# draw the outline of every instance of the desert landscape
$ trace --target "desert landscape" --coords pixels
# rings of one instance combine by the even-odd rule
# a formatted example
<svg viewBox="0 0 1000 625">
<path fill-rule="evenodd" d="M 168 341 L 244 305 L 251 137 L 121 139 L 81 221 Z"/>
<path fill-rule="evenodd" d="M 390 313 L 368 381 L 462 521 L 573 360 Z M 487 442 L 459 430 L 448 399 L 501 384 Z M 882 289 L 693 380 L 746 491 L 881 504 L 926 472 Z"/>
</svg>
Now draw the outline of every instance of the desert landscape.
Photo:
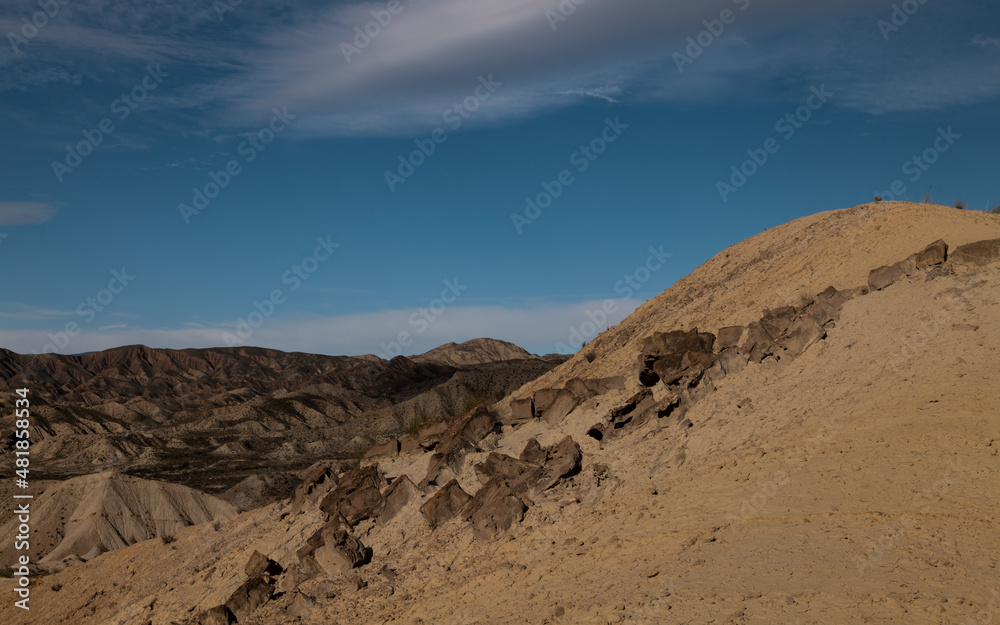
<svg viewBox="0 0 1000 625">
<path fill-rule="evenodd" d="M 1000 359 L 1000 216 L 930 204 L 880 202 L 803 217 L 730 246 L 568 358 L 533 356 L 515 346 L 491 340 L 446 346 L 415 358 L 333 358 L 248 349 L 174 352 L 129 347 L 86 356 L 45 358 L 36 388 L 35 452 L 64 466 L 34 503 L 37 562 L 30 614 L 13 607 L 15 579 L 1 579 L 3 622 L 104 624 L 429 623 L 991 623 L 999 617 L 998 546 Z M 0 365 L 6 390 L 22 384 L 26 358 L 4 351 Z M 294 463 L 281 453 L 299 447 Z"/>
<path fill-rule="evenodd" d="M 1000 198 L 996 183 L 1000 129 L 1000 4 L 994 0 L 280 0 L 0 0 L 0 516 L 0 625 L 1000 625 Z"/>
</svg>

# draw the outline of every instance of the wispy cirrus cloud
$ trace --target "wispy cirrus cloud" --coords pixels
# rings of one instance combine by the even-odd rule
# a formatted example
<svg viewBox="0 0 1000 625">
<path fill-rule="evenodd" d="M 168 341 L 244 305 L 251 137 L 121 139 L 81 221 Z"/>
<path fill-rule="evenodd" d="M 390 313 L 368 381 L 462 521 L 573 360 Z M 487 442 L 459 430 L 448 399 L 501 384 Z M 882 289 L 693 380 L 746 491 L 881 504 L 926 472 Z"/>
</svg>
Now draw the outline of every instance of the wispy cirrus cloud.
<svg viewBox="0 0 1000 625">
<path fill-rule="evenodd" d="M 25 225 L 35 225 L 44 223 L 55 217 L 56 209 L 54 205 L 34 202 L 22 202 L 0 201 L 0 226 Z"/>
</svg>

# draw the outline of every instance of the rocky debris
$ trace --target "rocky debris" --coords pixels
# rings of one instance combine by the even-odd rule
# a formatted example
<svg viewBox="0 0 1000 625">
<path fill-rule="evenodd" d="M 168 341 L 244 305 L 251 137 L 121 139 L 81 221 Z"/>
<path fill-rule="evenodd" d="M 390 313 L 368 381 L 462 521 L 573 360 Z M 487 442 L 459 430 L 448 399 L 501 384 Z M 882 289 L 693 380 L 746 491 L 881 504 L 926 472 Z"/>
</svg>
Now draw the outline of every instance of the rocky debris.
<svg viewBox="0 0 1000 625">
<path fill-rule="evenodd" d="M 957 264 L 976 266 L 982 266 L 1000 261 L 1000 239 L 993 239 L 991 240 L 985 240 L 961 246 L 955 249 L 952 255 L 952 260 Z"/>
<path fill-rule="evenodd" d="M 235 590 L 226 602 L 225 607 L 234 618 L 237 623 L 247 620 L 252 613 L 270 600 L 274 593 L 274 584 L 269 582 L 262 578 L 253 578 L 248 580 Z"/>
<path fill-rule="evenodd" d="M 275 594 L 276 576 L 282 573 L 283 569 L 278 563 L 255 550 L 244 567 L 248 579 L 237 588 L 222 605 L 216 606 L 199 614 L 194 621 L 197 625 L 229 625 L 246 621 L 255 611 L 267 603 Z"/>
<path fill-rule="evenodd" d="M 378 525 L 384 525 L 394 518 L 409 502 L 419 496 L 418 488 L 407 475 L 401 475 L 383 492 L 377 517 Z"/>
<path fill-rule="evenodd" d="M 509 425 L 518 425 L 532 421 L 535 415 L 535 410 L 533 397 L 526 397 L 528 398 L 516 399 L 511 402 L 511 415 Z"/>
<path fill-rule="evenodd" d="M 223 605 L 209 609 L 202 614 L 196 620 L 197 625 L 230 625 L 236 622 L 235 616 Z"/>
<path fill-rule="evenodd" d="M 542 466 L 547 458 L 547 453 L 543 449 L 541 462 L 532 462 L 514 458 L 501 453 L 493 452 L 485 460 L 474 467 L 480 482 L 485 485 L 497 479 L 512 487 L 518 494 L 522 494 L 537 483 L 542 474 Z"/>
<path fill-rule="evenodd" d="M 826 334 L 825 328 L 803 309 L 797 309 L 791 305 L 766 312 L 759 322 L 750 323 L 745 341 L 738 347 L 752 362 L 759 363 L 772 356 L 779 360 L 784 357 L 793 358 L 799 355 L 815 342 L 824 338 Z"/>
<path fill-rule="evenodd" d="M 446 469 L 457 472 L 466 452 L 478 449 L 478 444 L 489 434 L 499 430 L 500 424 L 495 415 L 483 406 L 474 409 L 446 432 L 428 464 L 427 474 L 420 484 L 421 489 L 433 484 L 437 484 L 444 474 Z"/>
<path fill-rule="evenodd" d="M 335 577 L 345 572 L 368 563 L 371 557 L 371 552 L 360 540 L 341 526 L 334 520 L 315 532 L 296 553 L 301 565 L 301 570 L 296 579 L 297 583 L 322 573 L 331 578 Z"/>
<path fill-rule="evenodd" d="M 420 511 L 432 529 L 436 528 L 458 515 L 471 498 L 461 487 L 457 481 L 453 479 L 443 486 L 429 499 L 421 506 Z"/>
<path fill-rule="evenodd" d="M 375 517 L 382 499 L 381 490 L 386 484 L 378 465 L 374 464 L 348 471 L 342 474 L 335 488 L 321 500 L 320 509 L 331 516 L 339 518 L 352 527 L 363 520 Z"/>
<path fill-rule="evenodd" d="M 541 492 L 555 486 L 558 482 L 579 472 L 581 466 L 582 454 L 579 445 L 568 436 L 546 451 L 535 439 L 531 439 L 518 459 L 495 452 L 490 454 L 485 461 L 476 465 L 475 469 L 483 485 L 468 503 L 462 512 L 462 518 L 472 524 L 474 535 L 479 539 L 492 540 L 510 528 L 513 524 L 522 520 L 531 500 L 524 496 L 530 491 Z"/>
<path fill-rule="evenodd" d="M 543 466 L 543 473 L 536 487 L 539 491 L 548 490 L 557 484 L 560 480 L 578 473 L 581 467 L 582 455 L 580 447 L 570 436 L 566 436 L 563 440 L 548 449 L 546 461 Z"/>
<path fill-rule="evenodd" d="M 248 561 L 245 566 L 245 572 L 249 578 L 271 576 L 273 577 L 281 574 L 283 569 L 277 562 L 255 550 Z"/>
<path fill-rule="evenodd" d="M 527 506 L 502 477 L 495 477 L 484 485 L 469 502 L 462 513 L 463 519 L 471 523 L 474 535 L 479 539 L 492 540 L 508 529 L 515 523 L 522 520 Z"/>
<path fill-rule="evenodd" d="M 296 489 L 291 503 L 291 514 L 297 514 L 309 507 L 317 501 L 338 484 L 337 473 L 331 464 L 326 463 L 312 468 Z"/>
<path fill-rule="evenodd" d="M 728 348 L 737 346 L 741 340 L 746 329 L 746 326 L 728 326 L 720 329 L 717 336 L 716 347 L 720 352 Z"/>
<path fill-rule="evenodd" d="M 568 389 L 564 388 L 556 391 L 553 395 L 551 401 L 540 414 L 541 419 L 550 424 L 556 424 L 568 415 L 580 402 L 581 398 Z"/>
<path fill-rule="evenodd" d="M 625 377 L 617 377 L 590 379 L 573 378 L 567 381 L 562 388 L 539 389 L 531 397 L 511 400 L 511 415 L 506 425 L 519 425 L 540 418 L 551 424 L 558 423 L 583 402 L 591 397 L 625 387 Z"/>
<path fill-rule="evenodd" d="M 637 371 L 640 383 L 648 388 L 661 381 L 667 385 L 688 386 L 697 383 L 704 371 L 714 363 L 714 350 L 715 336 L 710 333 L 701 333 L 696 328 L 689 331 L 675 331 L 655 334 L 643 340 Z"/>
<path fill-rule="evenodd" d="M 900 280 L 905 277 L 913 275 L 916 271 L 926 269 L 946 262 L 948 255 L 948 245 L 941 239 L 928 246 L 920 252 L 914 254 L 904 260 L 891 265 L 880 267 L 871 271 L 868 278 L 868 285 L 871 290 L 881 290 Z"/>
<path fill-rule="evenodd" d="M 896 264 L 880 267 L 871 271 L 868 278 L 868 284 L 871 289 L 876 291 L 881 290 L 907 276 L 907 274 L 899 263 Z"/>
<path fill-rule="evenodd" d="M 525 446 L 519 457 L 520 460 L 531 463 L 540 464 L 544 463 L 547 456 L 545 449 L 540 444 L 536 438 L 531 438 Z"/>
</svg>

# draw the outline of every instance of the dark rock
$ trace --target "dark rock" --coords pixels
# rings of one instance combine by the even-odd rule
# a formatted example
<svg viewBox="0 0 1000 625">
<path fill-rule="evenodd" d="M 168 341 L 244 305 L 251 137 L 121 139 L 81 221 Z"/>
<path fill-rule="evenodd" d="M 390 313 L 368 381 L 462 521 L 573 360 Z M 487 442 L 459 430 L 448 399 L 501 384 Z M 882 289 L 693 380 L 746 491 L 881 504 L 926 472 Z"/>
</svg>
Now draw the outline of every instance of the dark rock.
<svg viewBox="0 0 1000 625">
<path fill-rule="evenodd" d="M 475 468 L 483 485 L 499 478 L 511 488 L 515 494 L 519 495 L 523 494 L 536 485 L 543 472 L 541 463 L 533 463 L 518 459 L 500 453 L 492 452 L 483 463 L 477 464 Z M 547 459 L 548 455 L 543 449 L 543 462 Z"/>
<path fill-rule="evenodd" d="M 296 592 L 285 611 L 286 615 L 292 618 L 304 619 L 308 618 L 317 604 L 315 600 L 308 596 L 300 592 Z"/>
<path fill-rule="evenodd" d="M 210 609 L 202 613 L 197 619 L 198 625 L 231 625 L 237 622 L 236 617 L 230 612 L 226 606 L 222 605 Z"/>
<path fill-rule="evenodd" d="M 385 491 L 382 496 L 382 500 L 379 506 L 379 512 L 377 518 L 378 525 L 384 525 L 394 518 L 409 502 L 417 497 L 418 493 L 417 487 L 407 475 L 402 475 L 393 482 Z"/>
<path fill-rule="evenodd" d="M 338 481 L 334 470 L 330 465 L 314 468 L 296 489 L 292 502 L 291 514 L 296 514 L 310 506 L 337 485 Z"/>
<path fill-rule="evenodd" d="M 666 385 L 677 384 L 682 386 L 696 383 L 704 371 L 714 363 L 714 348 L 715 336 L 710 333 L 700 333 L 696 328 L 688 332 L 680 331 L 657 333 L 643 340 L 639 363 L 639 382 L 648 387 L 662 380 Z"/>
<path fill-rule="evenodd" d="M 574 393 L 567 389 L 560 389 L 556 394 L 553 400 L 545 410 L 541 414 L 541 419 L 550 424 L 556 424 L 568 415 L 579 404 L 580 400 Z"/>
<path fill-rule="evenodd" d="M 532 397 L 524 398 L 511 401 L 511 412 L 510 425 L 518 425 L 532 421 L 535 417 L 534 403 Z"/>
<path fill-rule="evenodd" d="M 881 267 L 873 270 L 869 273 L 868 282 L 869 287 L 874 291 L 882 290 L 906 276 L 906 273 L 898 263 L 897 264 Z"/>
<path fill-rule="evenodd" d="M 831 286 L 817 296 L 803 308 L 802 312 L 809 315 L 820 325 L 826 327 L 829 323 L 838 321 L 844 304 L 855 296 L 853 291 L 838 291 Z"/>
<path fill-rule="evenodd" d="M 280 575 L 283 570 L 279 564 L 255 550 L 249 559 L 245 566 L 245 573 L 249 578 L 264 577 L 265 575 L 274 576 Z"/>
<path fill-rule="evenodd" d="M 719 330 L 715 348 L 721 352 L 730 347 L 736 346 L 739 342 L 746 330 L 746 326 L 729 326 Z"/>
<path fill-rule="evenodd" d="M 746 363 L 746 358 L 738 347 L 729 347 L 721 352 L 718 356 L 718 363 L 722 368 L 726 375 L 731 375 L 737 373 L 743 369 Z"/>
<path fill-rule="evenodd" d="M 329 577 L 334 577 L 346 571 L 367 563 L 370 558 L 370 552 L 359 539 L 332 521 L 313 534 L 297 552 L 301 564 L 310 576 L 323 572 Z"/>
<path fill-rule="evenodd" d="M 952 261 L 959 264 L 963 264 L 973 266 L 983 266 L 995 262 L 1000 261 L 1000 239 L 994 239 L 992 240 L 985 240 L 961 246 L 955 249 L 952 255 Z"/>
<path fill-rule="evenodd" d="M 542 475 L 537 485 L 538 490 L 543 491 L 555 486 L 561 479 L 575 475 L 581 469 L 582 453 L 579 446 L 571 437 L 567 436 L 557 444 L 548 449 L 548 457 L 545 463 Z"/>
<path fill-rule="evenodd" d="M 439 489 L 437 493 L 421 506 L 420 510 L 432 529 L 436 528 L 457 515 L 472 498 L 461 488 L 457 481 L 453 479 Z"/>
<path fill-rule="evenodd" d="M 626 378 L 622 376 L 596 379 L 588 379 L 584 380 L 584 384 L 590 389 L 593 394 L 600 395 L 615 390 L 619 390 L 625 387 Z"/>
<path fill-rule="evenodd" d="M 543 389 L 534 392 L 533 396 L 534 410 L 536 415 L 540 415 L 555 401 L 558 390 L 556 389 Z"/>
<path fill-rule="evenodd" d="M 520 459 L 526 462 L 542 465 L 547 457 L 547 453 L 540 445 L 536 438 L 531 438 L 527 443 L 520 455 Z"/>
<path fill-rule="evenodd" d="M 446 432 L 441 443 L 429 462 L 427 474 L 420 484 L 421 488 L 437 483 L 442 476 L 445 468 L 450 468 L 457 473 L 466 452 L 478 449 L 478 444 L 489 434 L 499 430 L 500 424 L 493 413 L 483 407 L 477 407 Z"/>
<path fill-rule="evenodd" d="M 564 388 L 580 399 L 585 399 L 591 396 L 594 393 L 585 381 L 579 378 L 573 378 L 565 383 Z"/>
<path fill-rule="evenodd" d="M 374 464 L 348 471 L 342 474 L 336 488 L 329 492 L 323 499 L 320 505 L 321 510 L 333 516 L 340 516 L 350 525 L 355 525 L 361 521 L 375 516 L 381 499 L 381 490 L 385 485 L 385 481 L 381 474 L 378 465 Z"/>
<path fill-rule="evenodd" d="M 942 264 L 947 261 L 949 247 L 946 242 L 941 239 L 927 246 L 923 251 L 917 253 L 910 257 L 913 261 L 916 269 L 923 269 Z"/>
<path fill-rule="evenodd" d="M 781 346 L 785 351 L 785 356 L 794 358 L 800 355 L 814 343 L 825 338 L 827 334 L 825 329 L 811 316 L 802 316 L 795 319 L 786 330 L 780 341 Z"/>
<path fill-rule="evenodd" d="M 482 487 L 469 502 L 463 512 L 463 518 L 471 522 L 474 535 L 478 538 L 484 540 L 493 540 L 508 529 L 516 522 L 521 521 L 527 508 L 521 498 L 517 496 L 511 487 L 500 477 L 495 477 Z"/>
<path fill-rule="evenodd" d="M 253 578 L 248 580 L 235 590 L 226 602 L 225 607 L 238 622 L 246 621 L 252 613 L 269 601 L 274 592 L 274 585 L 261 578 Z"/>
</svg>

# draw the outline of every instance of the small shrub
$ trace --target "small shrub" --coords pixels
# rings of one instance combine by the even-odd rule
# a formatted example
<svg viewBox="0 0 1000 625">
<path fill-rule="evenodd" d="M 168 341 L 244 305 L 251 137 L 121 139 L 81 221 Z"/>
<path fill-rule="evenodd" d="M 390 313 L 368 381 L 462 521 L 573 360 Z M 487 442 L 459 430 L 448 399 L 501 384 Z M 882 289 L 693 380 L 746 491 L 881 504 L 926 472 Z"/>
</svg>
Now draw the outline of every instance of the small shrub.
<svg viewBox="0 0 1000 625">
<path fill-rule="evenodd" d="M 584 356 L 588 363 L 593 363 L 596 358 L 596 353 L 592 350 L 590 350 L 586 352 Z"/>
<path fill-rule="evenodd" d="M 221 522 L 219 521 L 214 521 L 213 524 L 213 530 L 215 531 L 219 531 L 221 527 Z"/>
<path fill-rule="evenodd" d="M 963 199 L 958 199 L 953 204 L 954 208 L 961 210 L 965 210 L 968 206 L 968 202 Z"/>
<path fill-rule="evenodd" d="M 463 402 L 463 408 L 462 413 L 465 414 L 478 407 L 483 406 L 487 408 L 500 399 L 493 394 L 478 390 L 471 390 Z"/>
<path fill-rule="evenodd" d="M 921 203 L 928 204 L 932 204 L 933 202 L 932 195 L 931 197 L 930 189 L 929 189 L 924 192 L 924 193 L 921 200 Z"/>
<path fill-rule="evenodd" d="M 51 590 L 55 592 L 57 592 L 61 589 L 63 585 L 60 583 L 56 583 L 51 586 Z"/>
<path fill-rule="evenodd" d="M 998 204 L 993 205 L 993 207 L 989 209 L 989 213 L 996 214 L 1000 215 L 1000 203 L 996 203 Z"/>
<path fill-rule="evenodd" d="M 883 201 L 883 197 L 880 195 L 875 195 L 874 198 L 874 202 L 876 203 L 880 203 Z"/>
<path fill-rule="evenodd" d="M 165 534 L 160 536 L 161 541 L 164 545 L 168 545 L 174 542 L 177 539 L 171 534 Z"/>
</svg>

